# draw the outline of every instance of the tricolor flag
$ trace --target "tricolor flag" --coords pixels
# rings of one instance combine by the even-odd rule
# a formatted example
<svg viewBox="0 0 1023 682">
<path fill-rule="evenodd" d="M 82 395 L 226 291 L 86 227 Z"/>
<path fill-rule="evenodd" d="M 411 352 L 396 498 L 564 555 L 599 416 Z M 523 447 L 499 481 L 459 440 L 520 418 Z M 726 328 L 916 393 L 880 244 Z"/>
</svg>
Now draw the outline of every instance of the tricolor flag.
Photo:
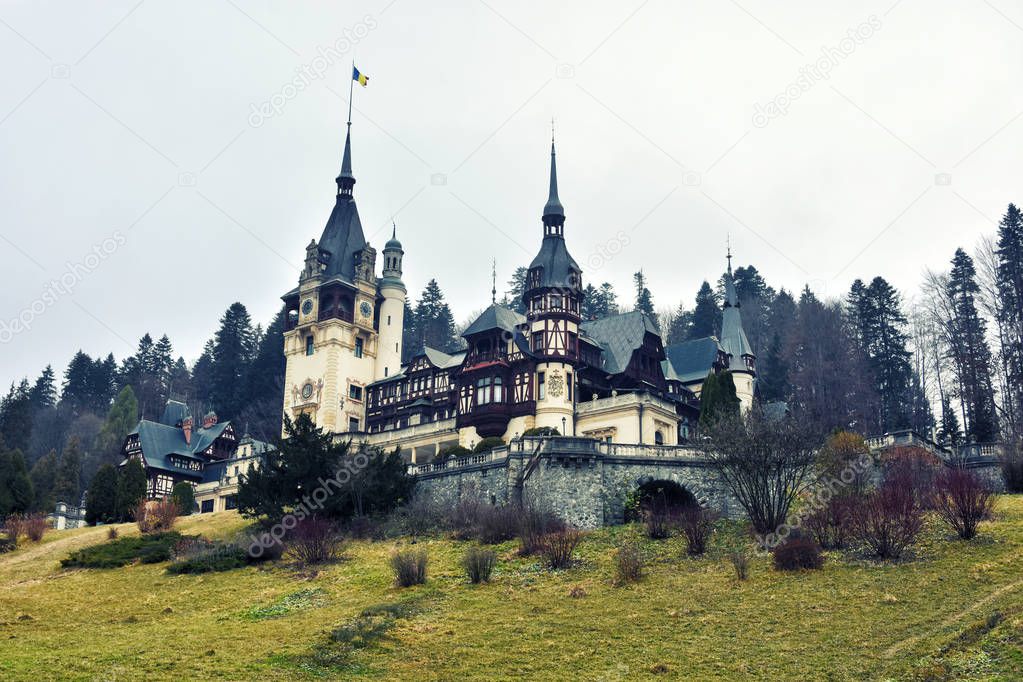
<svg viewBox="0 0 1023 682">
<path fill-rule="evenodd" d="M 368 84 L 368 76 L 362 74 L 353 64 L 353 72 L 352 77 L 353 81 L 357 81 L 364 87 Z"/>
</svg>

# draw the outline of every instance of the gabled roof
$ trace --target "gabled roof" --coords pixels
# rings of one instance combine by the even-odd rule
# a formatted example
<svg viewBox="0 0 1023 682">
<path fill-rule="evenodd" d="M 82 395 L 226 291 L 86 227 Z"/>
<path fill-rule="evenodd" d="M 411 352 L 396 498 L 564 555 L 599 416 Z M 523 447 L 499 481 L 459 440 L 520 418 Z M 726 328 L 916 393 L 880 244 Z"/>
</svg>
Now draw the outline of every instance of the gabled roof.
<svg viewBox="0 0 1023 682">
<path fill-rule="evenodd" d="M 189 472 L 173 466 L 168 460 L 169 456 L 174 455 L 201 461 L 208 461 L 198 455 L 208 448 L 230 426 L 230 422 L 220 422 L 208 428 L 193 429 L 190 443 L 185 441 L 184 432 L 181 428 L 142 419 L 129 435 L 138 435 L 146 465 L 150 467 L 188 475 L 200 475 L 199 472 Z"/>
<path fill-rule="evenodd" d="M 172 427 L 180 425 L 184 418 L 190 414 L 189 409 L 185 403 L 173 400 L 168 400 L 159 423 Z"/>
<path fill-rule="evenodd" d="M 660 334 L 651 320 L 641 311 L 637 310 L 581 323 L 580 329 L 603 350 L 604 371 L 611 374 L 622 373 L 628 365 L 635 350 L 642 346 L 646 333 Z"/>
<path fill-rule="evenodd" d="M 460 364 L 465 355 L 464 351 L 458 352 L 451 354 L 426 346 L 423 346 L 423 351 L 430 363 L 440 369 L 445 369 L 457 366 Z"/>
<path fill-rule="evenodd" d="M 462 338 L 487 331 L 500 330 L 514 333 L 518 326 L 526 322 L 526 318 L 514 310 L 500 304 L 494 303 L 481 313 L 466 329 L 462 334 Z"/>
<path fill-rule="evenodd" d="M 690 383 L 702 381 L 712 369 L 720 353 L 723 349 L 715 337 L 705 337 L 665 347 L 666 360 L 661 364 L 665 371 L 666 378 L 678 380 L 683 383 Z"/>
</svg>

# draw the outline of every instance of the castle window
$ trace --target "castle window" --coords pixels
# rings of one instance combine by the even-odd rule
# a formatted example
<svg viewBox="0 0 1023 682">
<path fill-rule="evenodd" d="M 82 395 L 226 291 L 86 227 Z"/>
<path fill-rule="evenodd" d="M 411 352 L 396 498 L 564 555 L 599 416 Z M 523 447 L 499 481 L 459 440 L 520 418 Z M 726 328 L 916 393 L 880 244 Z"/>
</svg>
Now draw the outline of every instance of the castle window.
<svg viewBox="0 0 1023 682">
<path fill-rule="evenodd" d="M 537 376 L 538 376 L 538 400 L 544 400 L 546 395 L 545 388 L 545 372 L 539 372 Z"/>
<path fill-rule="evenodd" d="M 532 333 L 532 349 L 534 352 L 542 350 L 543 344 L 543 331 L 537 331 Z"/>
<path fill-rule="evenodd" d="M 349 432 L 355 432 L 359 431 L 359 419 L 355 417 L 351 417 L 349 420 Z"/>
<path fill-rule="evenodd" d="M 312 335 L 308 335 L 306 338 L 305 351 L 306 355 L 310 356 L 314 354 L 314 339 Z"/>
<path fill-rule="evenodd" d="M 490 402 L 490 391 L 491 377 L 485 377 L 477 380 L 476 393 L 476 405 L 484 405 Z"/>
<path fill-rule="evenodd" d="M 662 432 L 658 430 L 655 433 L 655 445 L 664 445 L 664 438 Z"/>
<path fill-rule="evenodd" d="M 350 385 L 349 390 L 349 397 L 354 400 L 362 401 L 362 388 L 358 386 L 354 385 Z"/>
<path fill-rule="evenodd" d="M 355 340 L 354 354 L 357 359 L 363 357 L 363 347 L 364 343 L 362 337 L 357 337 Z"/>
<path fill-rule="evenodd" d="M 566 372 L 566 378 L 567 398 L 568 402 L 572 402 L 573 398 L 573 376 L 571 372 Z"/>
<path fill-rule="evenodd" d="M 495 377 L 493 380 L 493 402 L 504 402 L 504 397 L 502 381 L 502 377 Z"/>
<path fill-rule="evenodd" d="M 387 317 L 387 325 L 390 326 L 391 324 L 391 317 L 389 314 Z"/>
</svg>

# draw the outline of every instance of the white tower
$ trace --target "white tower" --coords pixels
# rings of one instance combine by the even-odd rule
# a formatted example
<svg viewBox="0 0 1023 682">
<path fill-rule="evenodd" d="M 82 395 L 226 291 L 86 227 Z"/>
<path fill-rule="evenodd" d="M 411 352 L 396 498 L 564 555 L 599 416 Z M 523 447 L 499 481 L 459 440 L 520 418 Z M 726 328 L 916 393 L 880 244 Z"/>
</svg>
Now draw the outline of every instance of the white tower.
<svg viewBox="0 0 1023 682">
<path fill-rule="evenodd" d="M 406 289 L 402 279 L 402 262 L 403 252 L 401 243 L 396 239 L 396 228 L 393 229 L 391 238 L 386 244 L 383 251 L 383 276 L 379 282 L 379 291 L 382 298 L 379 315 L 379 343 L 375 369 L 375 381 L 391 376 L 400 371 L 401 366 L 403 321 L 406 296 Z"/>
</svg>

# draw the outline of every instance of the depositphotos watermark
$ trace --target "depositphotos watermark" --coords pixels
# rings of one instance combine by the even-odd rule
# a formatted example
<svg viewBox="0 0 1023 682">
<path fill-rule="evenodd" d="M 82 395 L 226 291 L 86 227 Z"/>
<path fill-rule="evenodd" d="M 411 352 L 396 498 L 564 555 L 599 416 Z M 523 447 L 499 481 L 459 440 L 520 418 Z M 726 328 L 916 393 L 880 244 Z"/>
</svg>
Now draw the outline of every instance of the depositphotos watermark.
<svg viewBox="0 0 1023 682">
<path fill-rule="evenodd" d="M 323 509 L 326 502 L 334 495 L 345 492 L 345 487 L 355 474 L 366 468 L 370 460 L 368 455 L 360 451 L 342 464 L 331 478 L 318 478 L 318 486 L 304 496 L 294 510 L 284 516 L 267 531 L 257 536 L 253 536 L 248 552 L 251 557 L 258 558 L 268 549 L 281 543 L 287 532 L 295 528 L 299 522 L 314 515 L 315 512 Z"/>
<path fill-rule="evenodd" d="M 821 55 L 815 61 L 800 68 L 798 77 L 765 104 L 755 103 L 752 124 L 758 128 L 764 128 L 774 119 L 786 115 L 792 103 L 815 86 L 819 81 L 830 79 L 831 71 L 856 51 L 857 47 L 873 36 L 882 26 L 881 20 L 872 14 L 867 20 L 855 28 L 847 30 L 847 35 L 835 45 L 821 48 Z"/>
<path fill-rule="evenodd" d="M 794 529 L 800 529 L 805 519 L 824 508 L 832 498 L 836 496 L 838 492 L 852 484 L 862 475 L 873 466 L 873 461 L 869 453 L 863 453 L 853 462 L 844 467 L 837 477 L 818 479 L 812 487 L 806 504 L 795 514 L 790 515 L 785 522 L 778 526 L 773 533 L 757 537 L 758 544 L 762 547 L 769 550 L 774 548 L 786 539 Z"/>
<path fill-rule="evenodd" d="M 24 307 L 15 317 L 8 320 L 0 320 L 0 344 L 7 344 L 18 334 L 31 329 L 36 319 L 43 314 L 63 297 L 71 295 L 78 284 L 96 269 L 128 241 L 122 232 L 117 231 L 94 246 L 80 261 L 66 263 L 64 273 L 57 279 L 51 280 L 45 287 L 41 295 Z"/>
<path fill-rule="evenodd" d="M 316 49 L 317 55 L 308 63 L 295 68 L 296 76 L 285 84 L 265 101 L 259 104 L 252 103 L 248 123 L 252 128 L 260 128 L 268 119 L 282 114 L 286 105 L 314 82 L 323 78 L 328 71 L 346 55 L 378 25 L 377 21 L 373 15 L 365 15 L 362 21 L 342 30 L 342 34 L 333 44 L 326 47 L 320 45 Z"/>
</svg>

